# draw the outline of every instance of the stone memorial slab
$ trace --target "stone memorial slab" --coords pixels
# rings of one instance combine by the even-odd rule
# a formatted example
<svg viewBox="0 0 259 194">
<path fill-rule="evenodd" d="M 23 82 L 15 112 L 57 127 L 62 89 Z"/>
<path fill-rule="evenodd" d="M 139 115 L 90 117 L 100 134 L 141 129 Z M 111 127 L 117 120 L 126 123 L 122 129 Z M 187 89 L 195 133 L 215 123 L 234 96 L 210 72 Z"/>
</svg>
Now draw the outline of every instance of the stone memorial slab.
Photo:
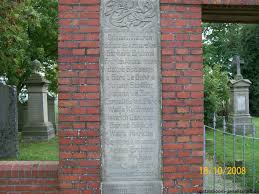
<svg viewBox="0 0 259 194">
<path fill-rule="evenodd" d="M 17 107 L 17 103 L 16 88 L 10 86 L 4 85 L 0 83 L 0 158 L 9 157 L 17 157 L 18 155 L 18 120 Z"/>
<path fill-rule="evenodd" d="M 160 13 L 158 0 L 101 0 L 101 67 L 102 89 L 101 95 L 102 111 L 102 194 L 160 194 L 162 189 L 161 172 L 160 166 L 161 164 L 161 118 L 160 85 L 160 26 L 159 17 Z"/>
<path fill-rule="evenodd" d="M 48 87 L 49 81 L 45 79 L 43 75 L 39 72 L 38 71 L 41 65 L 39 61 L 35 60 L 33 63 L 34 67 L 35 65 L 35 70 L 25 83 L 27 87 L 28 91 L 28 109 L 27 122 L 26 120 L 25 125 L 23 128 L 22 134 L 24 138 L 24 139 L 32 141 L 47 140 L 51 139 L 55 136 L 55 132 L 53 128 L 53 126 L 51 122 L 49 122 L 48 113 L 47 95 L 48 91 Z"/>
<path fill-rule="evenodd" d="M 244 96 L 237 96 L 237 111 L 241 112 L 246 111 L 246 97 Z"/>
<path fill-rule="evenodd" d="M 48 116 L 49 122 L 51 122 L 56 133 L 57 129 L 58 131 L 57 113 L 57 101 L 56 97 L 55 97 L 48 95 L 47 94 Z M 18 127 L 19 131 L 22 131 L 23 128 L 26 123 L 27 119 L 28 121 L 27 115 L 28 117 L 28 102 L 22 103 L 18 102 Z"/>
<path fill-rule="evenodd" d="M 240 57 L 239 56 L 235 56 L 233 60 L 233 64 L 237 66 L 237 73 L 234 80 L 230 80 L 230 93 L 231 91 L 230 98 L 230 120 L 228 120 L 232 123 L 235 123 L 235 129 L 236 134 L 251 134 L 253 130 L 252 131 L 253 127 L 252 117 L 250 116 L 249 109 L 249 88 L 252 83 L 247 79 L 244 79 L 241 73 L 240 63 L 244 63 L 244 61 L 240 59 Z M 244 132 L 244 128 L 245 126 L 245 130 Z"/>
</svg>

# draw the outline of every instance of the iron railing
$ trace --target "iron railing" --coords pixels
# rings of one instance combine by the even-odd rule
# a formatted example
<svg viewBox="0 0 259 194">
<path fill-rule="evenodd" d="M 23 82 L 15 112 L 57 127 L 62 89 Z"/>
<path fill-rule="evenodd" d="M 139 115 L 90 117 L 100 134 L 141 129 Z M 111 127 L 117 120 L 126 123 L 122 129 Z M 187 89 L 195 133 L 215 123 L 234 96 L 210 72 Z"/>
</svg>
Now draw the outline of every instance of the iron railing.
<svg viewBox="0 0 259 194">
<path fill-rule="evenodd" d="M 256 137 L 256 128 L 253 123 L 251 130 L 245 125 L 242 126 L 242 134 L 239 129 L 239 135 L 237 132 L 237 127 L 235 123 L 231 124 L 226 122 L 225 117 L 221 118 L 222 124 L 217 127 L 217 121 L 218 117 L 214 113 L 213 126 L 204 126 L 204 165 L 201 171 L 204 176 L 204 190 L 212 190 L 212 193 L 254 193 L 259 192 L 259 183 L 256 182 L 259 180 L 259 174 L 256 173 L 256 165 L 259 161 L 256 162 L 256 154 L 259 154 L 259 138 Z M 250 130 L 250 134 L 246 133 Z M 208 166 L 209 164 L 213 166 Z"/>
</svg>

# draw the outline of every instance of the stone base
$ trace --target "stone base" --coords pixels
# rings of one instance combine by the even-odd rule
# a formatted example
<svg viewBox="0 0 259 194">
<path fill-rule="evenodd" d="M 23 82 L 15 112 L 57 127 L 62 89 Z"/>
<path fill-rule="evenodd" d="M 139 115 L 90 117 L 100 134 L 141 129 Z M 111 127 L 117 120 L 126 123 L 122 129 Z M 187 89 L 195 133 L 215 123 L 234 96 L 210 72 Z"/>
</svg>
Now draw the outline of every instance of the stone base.
<svg viewBox="0 0 259 194">
<path fill-rule="evenodd" d="M 44 140 L 48 140 L 54 137 L 55 135 L 55 131 L 53 127 L 52 123 L 49 122 L 49 123 L 35 124 L 36 125 L 31 124 L 27 125 L 23 128 L 22 135 L 25 140 L 31 141 Z"/>
<path fill-rule="evenodd" d="M 102 182 L 101 185 L 102 194 L 162 194 L 162 190 L 163 186 L 162 185 L 162 181 L 114 181 L 112 182 Z"/>
<path fill-rule="evenodd" d="M 236 132 L 236 134 L 241 135 L 243 135 L 244 125 L 245 127 L 245 135 L 253 134 L 253 126 L 252 117 L 249 115 L 233 115 L 230 117 L 230 121 L 232 124 L 235 120 Z M 233 127 L 231 127 L 233 133 Z"/>
<path fill-rule="evenodd" d="M 244 126 L 245 124 L 245 135 L 248 135 L 253 134 L 253 124 L 245 123 L 240 125 L 236 124 L 236 134 L 241 135 L 243 135 L 244 134 L 243 129 L 244 131 Z"/>
</svg>

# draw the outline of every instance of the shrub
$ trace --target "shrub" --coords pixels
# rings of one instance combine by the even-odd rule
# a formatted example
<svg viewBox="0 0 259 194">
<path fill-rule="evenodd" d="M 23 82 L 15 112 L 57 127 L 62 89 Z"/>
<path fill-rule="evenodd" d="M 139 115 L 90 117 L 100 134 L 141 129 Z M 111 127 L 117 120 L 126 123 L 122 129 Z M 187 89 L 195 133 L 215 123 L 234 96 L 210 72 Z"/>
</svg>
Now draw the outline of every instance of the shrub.
<svg viewBox="0 0 259 194">
<path fill-rule="evenodd" d="M 221 65 L 215 65 L 212 67 L 205 65 L 204 70 L 204 84 L 205 88 L 204 99 L 204 106 L 205 110 L 204 112 L 205 120 L 205 124 L 209 123 L 213 117 L 214 112 L 219 115 L 223 116 L 227 116 L 228 114 L 229 98 L 229 79 L 226 71 L 223 71 Z"/>
</svg>

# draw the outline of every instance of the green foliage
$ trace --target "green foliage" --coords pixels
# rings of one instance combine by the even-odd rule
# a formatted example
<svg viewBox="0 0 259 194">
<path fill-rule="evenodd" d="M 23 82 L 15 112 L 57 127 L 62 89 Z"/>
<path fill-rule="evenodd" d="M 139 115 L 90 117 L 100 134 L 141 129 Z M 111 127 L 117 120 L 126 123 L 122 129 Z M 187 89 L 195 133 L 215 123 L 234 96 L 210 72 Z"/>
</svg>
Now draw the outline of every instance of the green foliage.
<svg viewBox="0 0 259 194">
<path fill-rule="evenodd" d="M 239 54 L 243 60 L 244 58 L 245 64 L 241 65 L 242 73 L 243 77 L 250 80 L 252 84 L 250 88 L 250 106 L 251 114 L 255 115 L 259 115 L 259 100 L 258 102 L 259 94 L 259 33 L 259 25 L 230 24 L 204 24 L 203 27 L 204 45 L 203 43 L 204 57 L 204 61 L 205 65 L 212 67 L 216 64 L 222 64 L 223 70 L 228 71 L 228 76 L 233 78 L 236 73 L 236 67 L 231 64 L 231 58 L 235 55 Z M 205 102 L 205 111 L 207 108 Z"/>
<path fill-rule="evenodd" d="M 212 66 L 216 64 L 222 64 L 224 70 L 226 70 L 230 71 L 231 67 L 231 65 L 230 58 L 239 53 L 240 49 L 240 30 L 242 29 L 242 25 L 238 24 L 224 24 L 226 23 L 220 24 L 222 23 L 210 24 L 207 23 L 203 24 L 203 33 L 204 39 L 203 43 L 204 57 L 204 63 L 207 65 Z"/>
<path fill-rule="evenodd" d="M 242 46 L 241 53 L 241 57 L 245 59 L 245 64 L 241 66 L 242 70 L 243 77 L 249 79 L 252 83 L 251 87 L 250 88 L 250 110 L 251 114 L 255 115 L 259 115 L 259 75 L 259 25 L 247 25 L 243 27 L 241 39 L 240 41 Z"/>
<path fill-rule="evenodd" d="M 24 82 L 31 74 L 33 68 L 31 62 L 35 59 L 40 60 L 44 65 L 44 72 L 47 78 L 51 80 L 50 91 L 57 92 L 57 67 L 56 63 L 57 59 L 57 15 L 58 11 L 57 6 L 58 4 L 57 0 L 43 0 L 39 1 L 35 0 L 25 0 L 21 1 L 15 0 L 2 0 L 0 3 L 0 49 L 0 76 L 4 76 L 8 78 L 7 84 L 16 85 L 19 92 L 23 88 Z"/>
<path fill-rule="evenodd" d="M 227 115 L 228 110 L 229 98 L 229 92 L 228 79 L 227 72 L 223 71 L 221 65 L 214 65 L 214 67 L 211 67 L 207 65 L 205 65 L 204 70 L 204 80 L 205 90 L 204 94 L 205 118 L 205 123 L 207 123 L 213 118 L 213 114 L 214 112 L 220 115 Z"/>
</svg>

